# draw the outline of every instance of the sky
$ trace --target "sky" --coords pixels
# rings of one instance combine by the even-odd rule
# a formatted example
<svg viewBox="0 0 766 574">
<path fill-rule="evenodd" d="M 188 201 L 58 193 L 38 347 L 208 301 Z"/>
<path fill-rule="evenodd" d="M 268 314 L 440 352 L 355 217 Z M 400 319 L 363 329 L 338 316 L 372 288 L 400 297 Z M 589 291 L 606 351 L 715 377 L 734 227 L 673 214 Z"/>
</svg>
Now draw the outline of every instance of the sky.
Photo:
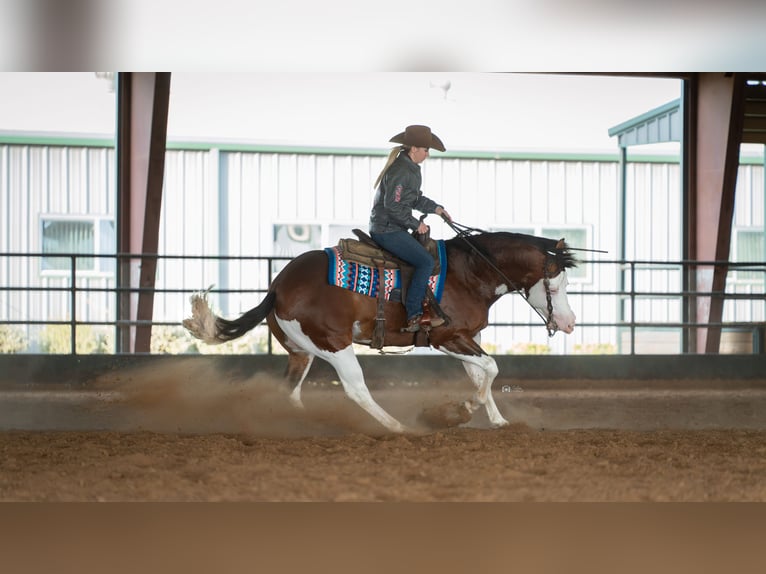
<svg viewBox="0 0 766 574">
<path fill-rule="evenodd" d="M 618 142 L 608 136 L 609 128 L 681 96 L 680 80 L 611 76 L 559 74 L 451 72 L 298 72 L 204 73 L 174 72 L 171 77 L 171 99 L 168 127 L 168 139 L 388 149 L 390 138 L 410 124 L 428 124 L 451 151 L 616 151 Z M 91 72 L 73 73 L 0 73 L 0 131 L 20 131 L 95 134 L 113 134 L 115 122 L 115 96 L 108 81 Z"/>
</svg>

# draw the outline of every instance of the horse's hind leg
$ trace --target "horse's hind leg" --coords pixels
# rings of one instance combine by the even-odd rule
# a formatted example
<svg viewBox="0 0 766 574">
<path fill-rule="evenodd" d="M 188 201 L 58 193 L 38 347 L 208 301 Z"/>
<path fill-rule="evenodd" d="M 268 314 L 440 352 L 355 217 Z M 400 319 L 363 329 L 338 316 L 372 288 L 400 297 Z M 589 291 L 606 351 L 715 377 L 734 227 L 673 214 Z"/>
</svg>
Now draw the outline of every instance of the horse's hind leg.
<svg viewBox="0 0 766 574">
<path fill-rule="evenodd" d="M 309 371 L 314 359 L 314 355 L 304 352 L 296 352 L 290 351 L 288 358 L 288 363 L 286 375 L 289 384 L 294 385 L 292 391 L 289 396 L 290 401 L 298 408 L 304 408 L 301 398 L 301 387 Z"/>
<path fill-rule="evenodd" d="M 286 341 L 282 344 L 290 350 L 290 360 L 295 362 L 295 372 L 299 371 L 301 363 L 300 355 L 317 356 L 325 360 L 333 366 L 347 395 L 387 429 L 394 432 L 404 432 L 406 428 L 379 406 L 374 400 L 365 384 L 362 370 L 351 344 L 336 352 L 319 348 L 304 332 L 299 322 L 295 320 L 285 320 L 275 317 L 275 322 L 271 332 L 279 333 L 280 341 Z M 300 381 L 301 383 L 311 364 L 307 363 Z M 299 396 L 300 390 L 294 390 L 291 398 L 295 395 Z M 293 360 L 293 354 L 298 356 Z"/>
<path fill-rule="evenodd" d="M 454 357 L 460 359 L 466 372 L 476 388 L 476 394 L 467 406 L 474 413 L 482 404 L 485 408 L 490 422 L 494 427 L 504 426 L 509 424 L 499 411 L 492 395 L 492 385 L 498 373 L 498 369 L 495 360 L 480 348 L 478 335 L 475 340 L 463 339 L 450 343 L 451 350 L 444 347 L 438 349 L 444 353 Z"/>
<path fill-rule="evenodd" d="M 492 383 L 498 372 L 495 360 L 486 355 L 476 361 L 462 357 L 462 363 L 464 368 L 477 389 L 473 402 L 472 410 L 476 410 L 478 406 L 483 404 L 486 410 L 490 423 L 494 426 L 504 426 L 509 424 L 507 420 L 501 414 L 494 400 L 491 390 Z"/>
<path fill-rule="evenodd" d="M 362 369 L 351 345 L 335 353 L 325 353 L 320 356 L 329 362 L 335 369 L 346 394 L 380 423 L 390 431 L 395 432 L 403 432 L 407 429 L 398 421 L 389 415 L 372 397 L 365 383 Z"/>
</svg>

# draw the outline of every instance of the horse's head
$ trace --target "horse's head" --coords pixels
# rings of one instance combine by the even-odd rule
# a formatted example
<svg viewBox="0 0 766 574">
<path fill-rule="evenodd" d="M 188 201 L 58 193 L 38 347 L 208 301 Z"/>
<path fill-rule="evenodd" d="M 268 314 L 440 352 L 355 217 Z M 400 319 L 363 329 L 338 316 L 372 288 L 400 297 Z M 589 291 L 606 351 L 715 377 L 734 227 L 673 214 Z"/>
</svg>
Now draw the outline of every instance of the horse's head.
<svg viewBox="0 0 766 574">
<path fill-rule="evenodd" d="M 577 265 L 563 238 L 557 242 L 553 240 L 549 246 L 542 246 L 542 259 L 538 271 L 532 269 L 528 275 L 529 282 L 525 288 L 528 302 L 544 319 L 550 334 L 560 330 L 568 334 L 574 331 L 576 317 L 569 304 L 566 291 L 567 281 L 566 269 Z"/>
<path fill-rule="evenodd" d="M 556 240 L 519 233 L 503 232 L 482 232 L 475 235 L 463 235 L 450 240 L 450 250 L 467 253 L 468 282 L 487 283 L 492 290 L 488 295 L 490 303 L 507 292 L 521 291 L 529 303 L 543 319 L 550 334 L 558 330 L 570 333 L 574 330 L 575 316 L 568 302 L 566 290 L 567 282 L 566 269 L 576 267 L 576 261 L 564 240 Z"/>
</svg>

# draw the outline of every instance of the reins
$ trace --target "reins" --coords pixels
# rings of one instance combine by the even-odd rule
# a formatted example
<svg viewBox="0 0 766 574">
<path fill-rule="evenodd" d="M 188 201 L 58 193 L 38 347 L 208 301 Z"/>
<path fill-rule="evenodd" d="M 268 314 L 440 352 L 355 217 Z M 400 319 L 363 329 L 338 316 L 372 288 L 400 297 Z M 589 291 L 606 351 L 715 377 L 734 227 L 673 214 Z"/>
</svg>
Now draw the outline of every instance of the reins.
<svg viewBox="0 0 766 574">
<path fill-rule="evenodd" d="M 487 231 L 477 228 L 468 227 L 459 223 L 442 218 L 449 227 L 455 232 L 457 237 L 464 241 L 474 253 L 480 257 L 508 284 L 512 291 L 518 292 L 522 297 L 542 320 L 548 332 L 548 336 L 552 337 L 555 333 L 558 327 L 553 318 L 553 314 L 552 299 L 550 289 L 550 279 L 547 268 L 547 258 L 543 268 L 543 278 L 546 294 L 548 318 L 544 317 L 542 313 L 529 302 L 523 288 L 506 276 L 490 259 L 490 258 L 469 241 L 468 237 L 475 233 L 488 233 Z"/>
</svg>

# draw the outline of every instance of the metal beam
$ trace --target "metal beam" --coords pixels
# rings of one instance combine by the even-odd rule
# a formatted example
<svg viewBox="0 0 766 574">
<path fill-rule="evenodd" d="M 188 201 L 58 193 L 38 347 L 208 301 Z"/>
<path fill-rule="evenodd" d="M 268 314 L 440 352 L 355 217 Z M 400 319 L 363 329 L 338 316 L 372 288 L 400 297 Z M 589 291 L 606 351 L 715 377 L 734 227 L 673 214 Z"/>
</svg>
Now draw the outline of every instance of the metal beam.
<svg viewBox="0 0 766 574">
<path fill-rule="evenodd" d="M 687 167 L 691 190 L 688 207 L 689 259 L 709 262 L 728 261 L 729 255 L 740 144 L 742 140 L 744 109 L 744 78 L 742 74 L 700 73 L 692 79 L 689 120 L 693 123 L 689 163 Z M 721 323 L 728 264 L 699 266 L 690 273 L 696 291 L 713 292 L 713 296 L 699 297 L 692 303 L 694 316 L 699 323 Z M 715 354 L 719 351 L 721 327 L 714 326 L 697 329 L 695 351 Z"/>
<path fill-rule="evenodd" d="M 122 324 L 117 333 L 118 352 L 150 352 L 151 329 L 156 271 L 159 229 L 163 183 L 170 85 L 170 73 L 120 73 L 118 80 L 118 123 L 117 134 L 118 194 L 117 209 L 118 231 L 118 253 L 140 255 L 121 259 L 118 269 L 118 287 L 122 289 L 118 309 L 118 321 L 140 322 L 137 326 Z"/>
</svg>

